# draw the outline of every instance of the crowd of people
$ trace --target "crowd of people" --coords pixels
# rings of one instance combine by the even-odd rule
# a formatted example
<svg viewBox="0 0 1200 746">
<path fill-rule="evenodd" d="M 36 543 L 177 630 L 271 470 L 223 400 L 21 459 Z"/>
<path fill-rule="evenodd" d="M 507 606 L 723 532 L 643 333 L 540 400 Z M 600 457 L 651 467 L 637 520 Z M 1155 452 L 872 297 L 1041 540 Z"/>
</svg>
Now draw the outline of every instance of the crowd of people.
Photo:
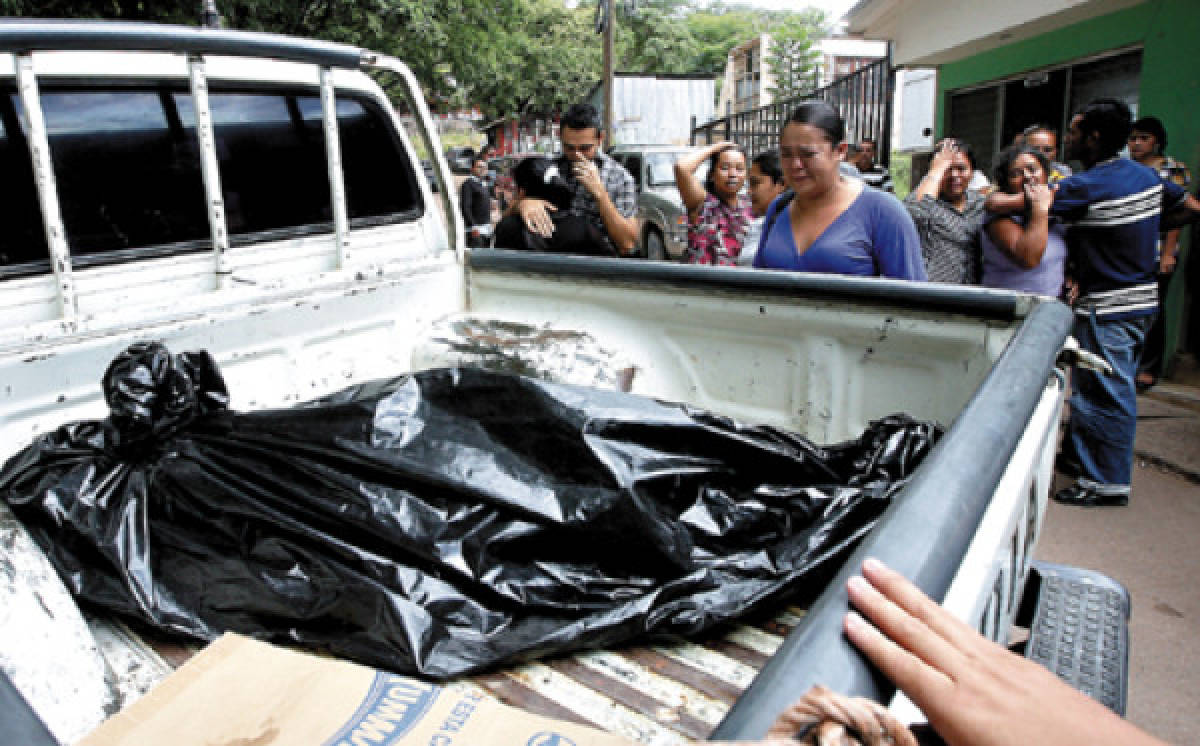
<svg viewBox="0 0 1200 746">
<path fill-rule="evenodd" d="M 1058 132 L 1040 123 L 1026 128 L 995 158 L 992 183 L 978 190 L 982 171 L 969 144 L 951 136 L 938 142 L 927 173 L 902 201 L 890 193 L 886 170 L 876 164 L 874 141 L 847 142 L 843 119 L 831 105 L 816 101 L 800 103 L 780 130 L 777 148 L 751 158 L 733 142 L 721 142 L 699 149 L 675 163 L 676 182 L 688 219 L 686 263 L 876 277 L 1003 288 L 1058 298 L 1075 307 L 1075 339 L 1114 368 L 1111 376 L 1078 369 L 1073 380 L 1069 422 L 1057 466 L 1075 482 L 1054 496 L 1061 503 L 1085 507 L 1126 505 L 1129 499 L 1138 388 L 1154 384 L 1161 371 L 1161 306 L 1175 265 L 1180 226 L 1193 219 L 1200 205 L 1186 190 L 1191 178 L 1184 165 L 1163 153 L 1168 138 L 1160 120 L 1147 116 L 1134 122 L 1126 103 L 1100 98 L 1075 115 L 1064 137 L 1063 160 L 1083 164 L 1078 174 L 1060 160 Z M 603 133 L 598 112 L 587 104 L 572 107 L 561 120 L 562 155 L 532 183 L 518 183 L 518 196 L 509 208 L 502 246 L 618 256 L 630 255 L 638 238 L 637 189 L 630 174 L 602 151 Z M 561 194 L 557 204 L 538 194 L 551 183 Z M 591 232 L 564 228 L 573 220 L 586 224 Z"/>
<path fill-rule="evenodd" d="M 1057 131 L 1041 124 L 1026 128 L 994 159 L 994 185 L 983 177 L 970 144 L 949 136 L 937 144 L 929 170 L 903 201 L 893 196 L 885 170 L 876 164 L 874 141 L 847 142 L 844 123 L 834 108 L 822 102 L 800 103 L 783 126 L 775 149 L 751 157 L 732 142 L 704 146 L 675 164 L 676 183 L 688 218 L 688 245 L 684 260 L 690 263 L 980 285 L 1059 298 L 1075 308 L 1074 339 L 1112 366 L 1109 376 L 1078 367 L 1073 376 L 1069 419 L 1056 467 L 1074 482 L 1053 496 L 1060 503 L 1085 507 L 1126 505 L 1130 497 L 1137 386 L 1151 384 L 1161 372 L 1161 343 L 1154 331 L 1178 252 L 1179 228 L 1200 217 L 1200 203 L 1185 190 L 1191 178 L 1184 166 L 1164 153 L 1168 135 L 1153 116 L 1133 121 L 1129 107 L 1116 99 L 1097 99 L 1072 117 L 1061 157 L 1084 167 L 1075 174 L 1060 158 Z M 978 636 L 885 567 L 869 564 L 850 590 L 851 600 L 875 626 L 854 615 L 847 619 L 846 635 L 924 710 L 947 743 L 1075 742 L 1086 732 L 1090 743 L 1156 742 L 1042 670 Z M 602 151 L 603 130 L 594 107 L 572 106 L 561 122 L 563 156 L 517 177 L 517 196 L 496 232 L 499 247 L 578 252 L 569 242 L 553 243 L 556 232 L 579 237 L 566 221 L 582 222 L 591 232 L 585 253 L 628 256 L 637 239 L 637 192 L 632 176 Z M 1011 729 L 1020 722 L 1030 726 L 1023 734 Z M 1070 737 L 1044 739 L 1049 732 Z"/>
</svg>

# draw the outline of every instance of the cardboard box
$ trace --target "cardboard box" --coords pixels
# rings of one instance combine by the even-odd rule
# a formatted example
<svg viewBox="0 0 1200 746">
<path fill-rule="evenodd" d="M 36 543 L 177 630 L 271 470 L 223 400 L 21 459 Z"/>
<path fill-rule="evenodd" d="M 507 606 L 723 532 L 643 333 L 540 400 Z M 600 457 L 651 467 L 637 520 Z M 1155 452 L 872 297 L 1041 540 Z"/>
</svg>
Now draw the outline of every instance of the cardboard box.
<svg viewBox="0 0 1200 746">
<path fill-rule="evenodd" d="M 501 704 L 480 692 L 463 687 L 443 687 L 341 661 L 293 651 L 228 633 L 161 682 L 143 698 L 111 718 L 79 743 L 83 746 L 182 744 L 262 746 L 322 745 L 327 746 L 491 746 L 629 746 L 629 741 L 604 731 L 533 715 Z"/>
</svg>

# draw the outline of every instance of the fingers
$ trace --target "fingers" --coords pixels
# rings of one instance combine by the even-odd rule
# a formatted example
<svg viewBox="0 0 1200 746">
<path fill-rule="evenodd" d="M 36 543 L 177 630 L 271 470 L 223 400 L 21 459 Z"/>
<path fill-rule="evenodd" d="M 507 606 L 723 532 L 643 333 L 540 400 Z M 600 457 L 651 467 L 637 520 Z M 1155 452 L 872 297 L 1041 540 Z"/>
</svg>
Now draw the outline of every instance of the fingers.
<svg viewBox="0 0 1200 746">
<path fill-rule="evenodd" d="M 876 635 L 883 634 L 887 639 L 887 646 L 877 641 L 874 649 L 892 651 L 887 657 L 889 662 L 904 668 L 895 672 L 902 675 L 917 663 L 922 663 L 953 678 L 954 674 L 962 664 L 962 658 L 949 643 L 914 614 L 904 609 L 861 578 L 853 578 L 848 584 L 848 591 L 853 605 L 877 627 Z M 899 685 L 901 680 L 893 679 Z"/>
<path fill-rule="evenodd" d="M 917 619 L 942 640 L 960 651 L 966 651 L 974 647 L 981 638 L 975 631 L 945 610 L 904 577 L 873 558 L 865 561 L 862 568 L 864 576 L 876 590 L 894 604 L 907 615 Z M 872 619 L 878 624 L 880 620 Z M 882 631 L 890 634 L 888 629 Z"/>
<path fill-rule="evenodd" d="M 918 707 L 927 712 L 931 710 L 931 706 L 951 690 L 953 683 L 950 679 L 913 654 L 898 645 L 879 631 L 856 612 L 850 611 L 845 618 L 844 630 L 847 637 L 886 677 L 907 694 Z"/>
<path fill-rule="evenodd" d="M 533 233 L 548 238 L 553 234 L 554 228 L 553 222 L 550 217 L 548 212 L 556 209 L 550 204 L 540 200 L 530 200 L 521 204 L 520 213 L 526 228 Z"/>
</svg>

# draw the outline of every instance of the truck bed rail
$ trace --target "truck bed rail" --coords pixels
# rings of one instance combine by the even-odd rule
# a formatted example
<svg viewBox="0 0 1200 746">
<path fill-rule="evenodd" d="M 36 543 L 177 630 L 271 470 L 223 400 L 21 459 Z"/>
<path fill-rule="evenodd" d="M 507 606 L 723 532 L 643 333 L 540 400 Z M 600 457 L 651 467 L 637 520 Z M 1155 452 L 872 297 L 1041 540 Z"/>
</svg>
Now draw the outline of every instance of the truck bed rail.
<svg viewBox="0 0 1200 746">
<path fill-rule="evenodd" d="M 365 58 L 371 55 L 361 48 L 330 42 L 267 33 L 197 28 L 173 25 L 136 22 L 105 22 L 62 20 L 10 20 L 0 25 L 0 50 L 17 53 L 42 50 L 65 51 L 158 51 L 192 55 L 215 55 L 261 57 L 333 67 L 359 69 Z"/>
</svg>

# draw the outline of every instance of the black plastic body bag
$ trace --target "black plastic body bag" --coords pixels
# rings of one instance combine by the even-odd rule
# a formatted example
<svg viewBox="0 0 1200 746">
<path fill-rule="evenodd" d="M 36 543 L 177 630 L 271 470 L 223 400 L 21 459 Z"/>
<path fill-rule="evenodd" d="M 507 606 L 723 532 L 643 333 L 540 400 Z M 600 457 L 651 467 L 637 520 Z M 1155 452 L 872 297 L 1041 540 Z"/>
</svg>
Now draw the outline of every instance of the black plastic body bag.
<svg viewBox="0 0 1200 746">
<path fill-rule="evenodd" d="M 229 630 L 283 643 L 302 645 L 385 669 L 443 679 L 509 661 L 660 635 L 692 634 L 776 600 L 832 569 L 866 532 L 939 434 L 935 426 L 898 415 L 873 423 L 859 440 L 824 448 L 777 428 L 741 425 L 722 416 L 628 394 L 560 384 L 470 368 L 441 369 L 362 384 L 295 408 L 244 413 L 229 411 L 223 380 L 206 352 L 172 355 L 160 345 L 143 343 L 116 358 L 103 379 L 110 418 L 64 425 L 10 459 L 0 474 L 0 494 L 24 522 L 77 598 L 168 631 L 207 640 Z"/>
</svg>

